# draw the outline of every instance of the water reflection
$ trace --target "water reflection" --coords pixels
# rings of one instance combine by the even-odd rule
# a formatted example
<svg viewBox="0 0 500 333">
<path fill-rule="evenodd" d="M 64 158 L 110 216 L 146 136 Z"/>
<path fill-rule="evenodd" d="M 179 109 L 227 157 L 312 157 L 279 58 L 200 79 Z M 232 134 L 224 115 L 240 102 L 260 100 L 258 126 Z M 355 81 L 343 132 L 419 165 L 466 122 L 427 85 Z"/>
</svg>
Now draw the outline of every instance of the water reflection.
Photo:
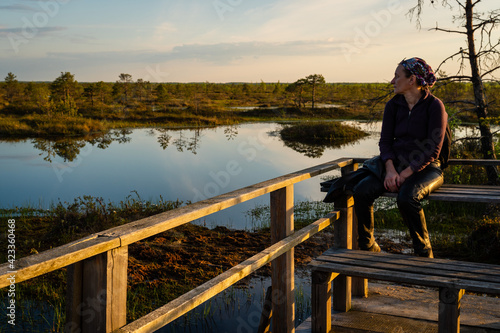
<svg viewBox="0 0 500 333">
<path fill-rule="evenodd" d="M 55 140 L 42 138 L 31 139 L 34 148 L 40 151 L 39 156 L 42 156 L 45 161 L 52 163 L 56 157 L 60 157 L 66 162 L 72 162 L 76 160 L 84 147 L 89 144 L 100 149 L 106 149 L 113 143 L 123 144 L 132 142 L 131 134 L 134 132 L 129 129 L 119 129 L 109 131 L 108 133 L 88 138 L 67 138 Z M 204 131 L 209 129 L 198 128 L 196 129 L 177 129 L 155 128 L 148 130 L 148 135 L 152 136 L 156 136 L 156 140 L 160 147 L 165 150 L 170 146 L 174 146 L 178 152 L 189 152 L 196 155 L 201 147 L 201 143 Z M 295 151 L 300 153 L 307 157 L 314 158 L 320 158 L 327 148 L 341 148 L 352 142 L 344 140 L 339 141 L 332 144 L 310 144 L 287 140 L 283 140 L 284 144 Z M 223 131 L 227 141 L 235 140 L 239 132 L 239 126 L 235 125 L 224 127 Z M 279 138 L 279 130 L 275 133 L 269 133 L 269 135 L 276 134 Z"/>
<path fill-rule="evenodd" d="M 133 131 L 129 129 L 110 130 L 108 133 L 88 138 L 81 138 L 77 139 L 71 138 L 67 138 L 55 140 L 51 139 L 39 138 L 31 139 L 34 148 L 41 152 L 38 154 L 46 161 L 52 163 L 56 157 L 60 157 L 66 162 L 72 162 L 76 160 L 84 147 L 89 144 L 100 149 L 106 149 L 113 143 L 123 144 L 132 142 L 131 135 Z M 177 151 L 182 152 L 186 151 L 196 155 L 201 144 L 202 133 L 204 129 L 199 128 L 192 130 L 180 130 L 160 128 L 156 128 L 148 130 L 148 135 L 155 136 L 160 147 L 165 151 L 171 144 L 175 147 Z M 224 129 L 224 133 L 228 141 L 235 139 L 238 134 L 238 126 L 229 126 Z M 170 134 L 176 132 L 173 136 Z M 12 143 L 12 140 L 7 141 Z"/>
<path fill-rule="evenodd" d="M 323 145 L 315 144 L 310 144 L 287 140 L 283 140 L 284 144 L 288 147 L 308 157 L 313 158 L 319 158 L 323 156 L 323 154 L 327 148 L 341 148 L 346 146 L 354 141 L 344 140 L 340 140 L 332 144 L 321 144 Z M 354 140 L 355 142 L 359 140 Z"/>
</svg>

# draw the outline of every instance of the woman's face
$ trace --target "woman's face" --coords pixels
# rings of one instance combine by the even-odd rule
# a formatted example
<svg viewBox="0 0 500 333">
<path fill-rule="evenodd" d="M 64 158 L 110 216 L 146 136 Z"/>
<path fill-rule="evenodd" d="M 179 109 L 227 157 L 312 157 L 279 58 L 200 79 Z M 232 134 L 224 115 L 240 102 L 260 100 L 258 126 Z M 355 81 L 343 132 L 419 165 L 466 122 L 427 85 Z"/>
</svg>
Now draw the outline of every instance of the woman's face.
<svg viewBox="0 0 500 333">
<path fill-rule="evenodd" d="M 402 94 L 411 89 L 412 87 L 412 83 L 411 85 L 413 75 L 409 76 L 411 77 L 406 77 L 406 74 L 403 66 L 402 65 L 398 65 L 397 69 L 396 67 L 395 75 L 391 82 L 394 88 L 394 93 L 397 94 Z"/>
</svg>

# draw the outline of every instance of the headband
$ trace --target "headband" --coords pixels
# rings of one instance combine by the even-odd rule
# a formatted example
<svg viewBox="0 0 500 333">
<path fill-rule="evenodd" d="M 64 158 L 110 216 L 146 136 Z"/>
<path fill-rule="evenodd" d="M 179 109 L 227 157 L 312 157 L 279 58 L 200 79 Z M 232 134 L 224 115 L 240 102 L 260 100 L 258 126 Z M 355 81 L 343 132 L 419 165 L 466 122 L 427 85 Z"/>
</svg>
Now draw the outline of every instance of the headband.
<svg viewBox="0 0 500 333">
<path fill-rule="evenodd" d="M 410 59 L 404 60 L 399 63 L 412 74 L 415 75 L 421 86 L 432 87 L 436 81 L 436 77 L 432 69 L 424 60 L 420 58 L 415 57 Z"/>
</svg>

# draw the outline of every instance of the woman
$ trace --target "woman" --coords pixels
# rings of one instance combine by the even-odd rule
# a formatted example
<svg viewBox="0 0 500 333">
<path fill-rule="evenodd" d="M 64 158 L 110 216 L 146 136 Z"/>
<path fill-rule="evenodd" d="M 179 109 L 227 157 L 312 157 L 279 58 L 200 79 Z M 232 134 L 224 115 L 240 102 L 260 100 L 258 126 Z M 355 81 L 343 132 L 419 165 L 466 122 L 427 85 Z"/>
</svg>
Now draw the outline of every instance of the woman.
<svg viewBox="0 0 500 333">
<path fill-rule="evenodd" d="M 396 95 L 385 105 L 380 142 L 379 140 L 380 157 L 385 167 L 385 174 L 381 179 L 371 175 L 360 181 L 354 188 L 355 210 L 358 220 L 359 249 L 378 252 L 380 248 L 373 237 L 374 226 L 373 201 L 385 191 L 397 192 L 397 205 L 404 221 L 408 227 L 411 235 L 415 254 L 424 257 L 433 257 L 424 214 L 420 201 L 442 185 L 443 177 L 438 158 L 444 139 L 447 122 L 447 115 L 443 103 L 429 92 L 429 88 L 435 83 L 436 78 L 430 66 L 421 58 L 412 58 L 398 63 L 392 83 Z"/>
</svg>

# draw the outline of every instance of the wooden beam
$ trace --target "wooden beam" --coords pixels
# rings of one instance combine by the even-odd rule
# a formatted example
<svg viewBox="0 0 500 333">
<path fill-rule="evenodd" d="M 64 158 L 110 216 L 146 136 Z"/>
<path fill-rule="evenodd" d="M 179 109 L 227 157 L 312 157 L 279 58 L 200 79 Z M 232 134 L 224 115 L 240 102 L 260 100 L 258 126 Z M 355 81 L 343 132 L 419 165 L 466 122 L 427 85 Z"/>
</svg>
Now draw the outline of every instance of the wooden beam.
<svg viewBox="0 0 500 333">
<path fill-rule="evenodd" d="M 275 259 L 330 225 L 333 221 L 339 217 L 339 212 L 333 212 L 326 217 L 318 220 L 310 225 L 295 232 L 290 236 L 228 270 L 211 280 L 201 285 L 163 306 L 131 323 L 115 331 L 115 333 L 142 333 L 153 332 L 166 325 L 224 290 Z"/>
<path fill-rule="evenodd" d="M 92 333 L 109 333 L 125 325 L 126 319 L 127 277 L 128 253 L 128 247 L 121 247 L 101 254 L 72 265 L 68 271 L 68 287 L 67 322 L 65 326 L 67 333 L 73 332 Z"/>
<path fill-rule="evenodd" d="M 312 310 L 311 318 L 312 328 L 312 333 L 330 333 L 332 329 L 332 284 L 332 280 L 339 275 L 332 272 L 326 272 L 314 270 L 312 272 L 311 300 Z"/>
<path fill-rule="evenodd" d="M 460 305 L 461 299 L 465 292 L 465 289 L 445 288 L 439 288 L 439 301 L 438 332 L 441 333 L 453 333 L 451 332 L 460 333 Z"/>
<path fill-rule="evenodd" d="M 272 270 L 271 274 L 272 284 L 272 302 L 273 308 L 272 333 L 291 333 L 295 331 L 295 300 L 294 291 L 295 287 L 294 280 L 294 248 L 291 249 L 273 261 L 271 266 Z M 294 229 L 293 212 L 294 204 L 293 185 L 291 185 L 271 193 L 271 203 L 270 207 L 271 213 L 271 240 L 273 244 L 282 240 L 293 233 Z"/>
</svg>

